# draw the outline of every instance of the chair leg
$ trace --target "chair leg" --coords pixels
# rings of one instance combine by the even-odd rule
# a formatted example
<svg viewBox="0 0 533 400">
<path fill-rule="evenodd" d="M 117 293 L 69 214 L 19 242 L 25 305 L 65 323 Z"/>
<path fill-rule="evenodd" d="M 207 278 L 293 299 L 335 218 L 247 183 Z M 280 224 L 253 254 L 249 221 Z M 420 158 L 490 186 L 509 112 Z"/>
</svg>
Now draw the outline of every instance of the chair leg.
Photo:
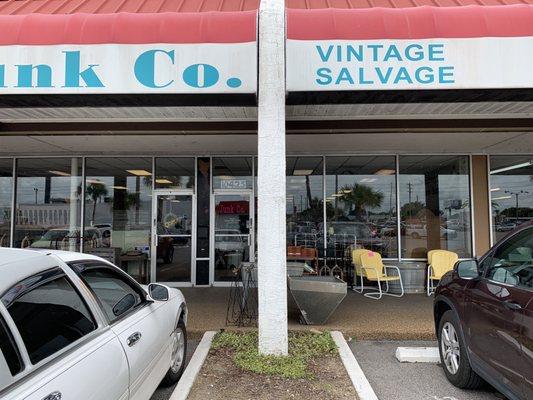
<svg viewBox="0 0 533 400">
<path fill-rule="evenodd" d="M 357 273 L 356 276 L 356 286 L 355 284 L 352 290 L 358 293 L 363 293 L 364 289 L 363 284 L 363 277 L 361 273 L 360 278 L 360 287 L 358 290 L 357 285 Z"/>
<path fill-rule="evenodd" d="M 378 275 L 377 280 L 377 281 L 379 292 L 375 292 L 365 293 L 364 296 L 375 300 L 380 300 L 383 296 L 384 294 L 381 287 L 381 282 Z"/>
<path fill-rule="evenodd" d="M 429 298 L 430 294 L 430 282 L 429 273 L 428 273 L 426 289 L 427 295 Z"/>
</svg>

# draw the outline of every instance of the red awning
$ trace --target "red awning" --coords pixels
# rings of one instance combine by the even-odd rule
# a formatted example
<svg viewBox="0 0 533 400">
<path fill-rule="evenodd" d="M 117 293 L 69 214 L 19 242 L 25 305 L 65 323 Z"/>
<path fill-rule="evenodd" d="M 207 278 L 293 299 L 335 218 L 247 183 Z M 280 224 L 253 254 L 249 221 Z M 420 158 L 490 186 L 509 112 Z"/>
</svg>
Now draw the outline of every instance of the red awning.
<svg viewBox="0 0 533 400">
<path fill-rule="evenodd" d="M 479 5 L 447 7 L 431 6 L 396 8 L 371 7 L 352 9 L 347 8 L 339 9 L 288 9 L 287 33 L 289 39 L 304 40 L 343 40 L 404 39 L 452 38 L 493 37 L 510 37 L 533 36 L 533 5 L 522 4 L 502 6 L 487 6 Z M 390 5 L 411 3 L 407 0 L 390 0 Z"/>
<path fill-rule="evenodd" d="M 0 45 L 102 44 L 107 43 L 130 44 L 165 43 L 234 43 L 251 42 L 256 40 L 256 23 L 259 0 L 19 0 L 0 1 Z"/>
</svg>

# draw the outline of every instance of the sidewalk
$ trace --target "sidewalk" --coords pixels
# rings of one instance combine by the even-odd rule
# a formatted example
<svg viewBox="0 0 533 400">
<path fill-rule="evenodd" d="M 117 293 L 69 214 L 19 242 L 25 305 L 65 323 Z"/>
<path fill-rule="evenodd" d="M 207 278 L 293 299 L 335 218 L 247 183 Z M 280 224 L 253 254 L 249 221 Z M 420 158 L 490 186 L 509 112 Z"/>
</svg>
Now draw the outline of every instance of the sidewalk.
<svg viewBox="0 0 533 400">
<path fill-rule="evenodd" d="M 347 296 L 329 320 L 327 325 L 314 327 L 321 330 L 339 330 L 347 337 L 354 337 L 360 340 L 380 339 L 385 340 L 434 340 L 433 314 L 432 309 L 433 299 L 423 295 L 406 295 L 402 298 L 385 297 L 380 300 L 373 300 L 349 290 Z M 188 328 L 191 333 L 202 333 L 208 330 L 231 329 L 235 328 L 225 326 L 226 310 L 230 288 L 181 288 L 189 308 L 189 319 Z M 299 324 L 297 311 L 290 309 L 289 318 L 289 329 L 306 329 L 311 327 Z"/>
</svg>

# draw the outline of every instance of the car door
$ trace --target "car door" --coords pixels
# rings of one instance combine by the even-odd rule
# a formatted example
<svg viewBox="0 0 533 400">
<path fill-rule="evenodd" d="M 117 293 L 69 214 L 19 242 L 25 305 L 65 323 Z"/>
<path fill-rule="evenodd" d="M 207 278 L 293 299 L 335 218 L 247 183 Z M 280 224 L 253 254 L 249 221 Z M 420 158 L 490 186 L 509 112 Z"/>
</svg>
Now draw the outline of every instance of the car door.
<svg viewBox="0 0 533 400">
<path fill-rule="evenodd" d="M 521 339 L 521 345 L 523 350 L 524 364 L 524 368 L 523 377 L 524 375 L 523 385 L 524 397 L 527 399 L 533 399 L 533 287 L 530 280 L 530 299 L 524 310 L 524 321 Z M 533 268 L 530 272 L 533 273 Z"/>
<path fill-rule="evenodd" d="M 117 336 L 127 356 L 130 370 L 130 400 L 147 400 L 159 384 L 170 366 L 171 346 L 171 334 L 176 323 L 175 317 L 173 318 L 163 309 L 164 303 L 153 302 L 147 301 L 145 292 L 134 280 L 117 269 L 108 265 L 97 262 L 93 263 L 77 264 L 74 267 L 82 279 L 93 292 L 107 318 L 112 330 Z"/>
<path fill-rule="evenodd" d="M 53 268 L 40 274 L 32 276 L 14 286 L 3 295 L 0 313 L 13 339 L 10 343 L 17 348 L 11 351 L 11 361 L 16 350 L 23 368 L 14 371 L 11 384 L 0 395 L 3 400 L 46 400 L 69 399 L 100 400 L 127 400 L 129 395 L 128 387 L 129 379 L 127 359 L 117 337 L 94 313 L 72 279 L 60 268 Z"/>
<path fill-rule="evenodd" d="M 526 366 L 521 343 L 524 326 L 524 311 L 531 298 L 531 292 L 524 286 L 530 283 L 533 261 L 533 227 L 519 232 L 500 244 L 481 264 L 484 271 L 483 278 L 471 280 L 466 291 L 467 319 L 466 326 L 469 338 L 469 348 L 471 352 L 471 360 L 486 373 L 498 378 L 516 396 L 522 396 L 524 374 Z"/>
</svg>

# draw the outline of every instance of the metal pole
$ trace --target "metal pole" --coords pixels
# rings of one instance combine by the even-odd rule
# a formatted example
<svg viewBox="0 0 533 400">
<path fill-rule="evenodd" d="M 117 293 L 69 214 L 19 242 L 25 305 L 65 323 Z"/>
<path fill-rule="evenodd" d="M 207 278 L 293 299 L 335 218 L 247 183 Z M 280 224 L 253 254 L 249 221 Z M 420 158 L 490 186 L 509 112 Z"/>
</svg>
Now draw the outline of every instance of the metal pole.
<svg viewBox="0 0 533 400">
<path fill-rule="evenodd" d="M 259 66 L 258 107 L 258 310 L 259 350 L 261 354 L 288 355 L 287 290 L 286 261 L 286 169 L 285 124 L 285 2 L 280 0 L 261 0 L 259 12 Z"/>
</svg>

